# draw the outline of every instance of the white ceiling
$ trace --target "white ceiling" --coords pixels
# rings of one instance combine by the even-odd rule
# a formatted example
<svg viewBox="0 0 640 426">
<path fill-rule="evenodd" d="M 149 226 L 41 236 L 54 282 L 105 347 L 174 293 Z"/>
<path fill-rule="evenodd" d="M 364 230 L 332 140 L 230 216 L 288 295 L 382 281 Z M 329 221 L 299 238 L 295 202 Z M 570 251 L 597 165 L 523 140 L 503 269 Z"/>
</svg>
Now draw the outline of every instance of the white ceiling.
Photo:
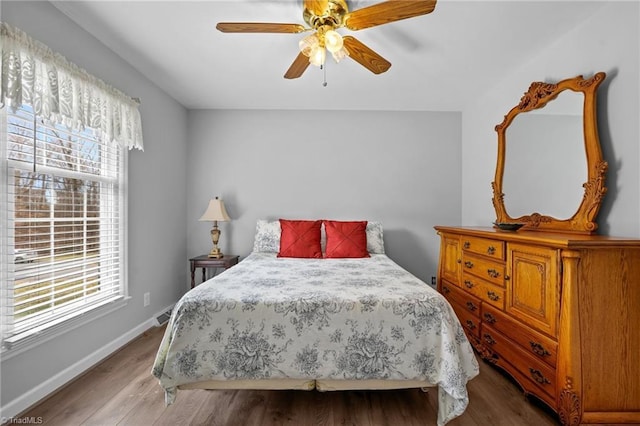
<svg viewBox="0 0 640 426">
<path fill-rule="evenodd" d="M 216 22 L 225 21 L 303 23 L 301 0 L 258 1 L 254 0 L 164 1 L 51 1 L 56 7 L 118 54 L 188 109 L 275 109 L 408 110 L 459 111 L 468 100 L 499 83 L 501 79 L 555 40 L 580 25 L 585 18 L 597 12 L 605 3 L 589 1 L 468 1 L 440 0 L 431 14 L 355 32 L 340 29 L 342 35 L 350 33 L 391 62 L 393 66 L 385 73 L 376 75 L 348 58 L 338 64 L 329 61 L 326 70 L 328 85 L 324 88 L 322 71 L 311 65 L 300 79 L 287 80 L 282 77 L 297 54 L 300 34 L 224 34 L 215 29 Z M 350 9 L 355 10 L 378 1 L 350 0 Z"/>
</svg>

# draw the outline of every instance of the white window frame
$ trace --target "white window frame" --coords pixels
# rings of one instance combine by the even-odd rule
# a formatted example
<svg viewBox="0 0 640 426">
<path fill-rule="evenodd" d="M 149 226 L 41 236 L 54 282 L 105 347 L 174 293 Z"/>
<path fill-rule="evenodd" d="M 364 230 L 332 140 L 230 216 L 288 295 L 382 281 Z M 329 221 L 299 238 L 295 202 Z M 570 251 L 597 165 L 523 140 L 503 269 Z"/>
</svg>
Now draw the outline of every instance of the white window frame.
<svg viewBox="0 0 640 426">
<path fill-rule="evenodd" d="M 0 274 L 0 301 L 4 302 L 0 307 L 0 334 L 2 342 L 2 359 L 9 358 L 44 342 L 110 313 L 125 306 L 129 300 L 128 289 L 127 238 L 127 217 L 128 149 L 113 142 L 119 151 L 120 158 L 119 188 L 119 256 L 119 291 L 118 295 L 89 306 L 77 306 L 65 315 L 56 317 L 50 321 L 14 335 L 9 320 L 13 314 L 13 303 L 4 303 L 13 300 L 13 291 L 12 284 L 15 271 L 14 252 L 11 218 L 8 212 L 13 203 L 9 187 L 13 185 L 13 176 L 9 176 L 11 167 L 29 170 L 32 166 L 28 164 L 8 159 L 8 135 L 7 122 L 9 113 L 5 107 L 0 109 L 0 135 L 2 139 L 0 146 L 0 260 L 2 266 Z"/>
</svg>

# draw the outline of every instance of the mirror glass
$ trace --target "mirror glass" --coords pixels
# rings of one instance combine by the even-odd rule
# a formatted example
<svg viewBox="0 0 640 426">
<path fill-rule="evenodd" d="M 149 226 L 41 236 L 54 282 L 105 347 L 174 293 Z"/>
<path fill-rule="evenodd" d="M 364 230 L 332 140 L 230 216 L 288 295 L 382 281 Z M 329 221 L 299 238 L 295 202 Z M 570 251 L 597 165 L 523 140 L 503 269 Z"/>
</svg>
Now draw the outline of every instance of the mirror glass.
<svg viewBox="0 0 640 426">
<path fill-rule="evenodd" d="M 583 184 L 588 180 L 587 163 L 583 130 L 583 115 L 584 93 L 565 90 L 542 108 L 517 115 L 506 131 L 504 178 L 503 184 L 504 202 L 508 215 L 516 218 L 536 212 L 560 219 L 567 219 L 573 216 L 581 202 L 584 192 Z"/>
</svg>

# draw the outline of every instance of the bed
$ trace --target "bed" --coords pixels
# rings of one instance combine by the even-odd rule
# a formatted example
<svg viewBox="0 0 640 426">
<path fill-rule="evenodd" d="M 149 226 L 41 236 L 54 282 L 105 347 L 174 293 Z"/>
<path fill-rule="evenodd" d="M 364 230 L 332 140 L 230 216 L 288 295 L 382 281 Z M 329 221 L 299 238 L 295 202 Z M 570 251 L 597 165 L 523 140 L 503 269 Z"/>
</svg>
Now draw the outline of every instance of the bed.
<svg viewBox="0 0 640 426">
<path fill-rule="evenodd" d="M 175 401 L 178 389 L 290 389 L 330 391 L 334 390 L 414 388 L 438 387 L 438 425 L 443 425 L 463 412 L 468 405 L 467 382 L 478 374 L 478 365 L 472 349 L 449 303 L 436 291 L 391 260 L 384 252 L 381 224 L 366 221 L 366 257 L 324 257 L 332 241 L 322 241 L 322 257 L 281 257 L 281 232 L 276 221 L 258 221 L 254 250 L 237 265 L 204 282 L 185 294 L 175 305 L 153 367 L 153 374 L 164 388 L 167 405 Z"/>
</svg>

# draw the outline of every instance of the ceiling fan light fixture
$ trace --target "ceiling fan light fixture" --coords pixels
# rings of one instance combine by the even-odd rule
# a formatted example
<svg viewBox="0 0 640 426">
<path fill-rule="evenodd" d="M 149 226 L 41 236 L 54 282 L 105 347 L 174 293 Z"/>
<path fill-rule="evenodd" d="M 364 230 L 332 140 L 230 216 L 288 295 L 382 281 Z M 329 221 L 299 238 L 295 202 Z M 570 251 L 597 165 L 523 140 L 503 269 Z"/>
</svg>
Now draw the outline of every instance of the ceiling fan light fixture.
<svg viewBox="0 0 640 426">
<path fill-rule="evenodd" d="M 333 53 L 339 51 L 343 46 L 343 40 L 341 35 L 337 31 L 333 30 L 329 30 L 324 33 L 324 37 L 326 49 Z"/>
<path fill-rule="evenodd" d="M 305 56 L 310 57 L 314 49 L 317 49 L 320 45 L 320 40 L 315 33 L 305 37 L 299 41 L 299 49 Z"/>
<path fill-rule="evenodd" d="M 373 73 L 378 74 L 384 73 L 391 67 L 391 63 L 353 36 L 339 34 L 336 30 L 344 29 L 356 31 L 428 14 L 434 11 L 438 0 L 380 0 L 373 4 L 362 7 L 350 12 L 348 3 L 354 0 L 296 0 L 303 5 L 303 19 L 309 26 L 289 23 L 259 22 L 219 22 L 215 27 L 220 31 L 227 33 L 300 33 L 307 31 L 315 32 L 299 41 L 300 51 L 283 77 L 289 79 L 299 78 L 311 64 L 324 68 L 328 50 L 337 63 L 348 56 Z"/>
</svg>

